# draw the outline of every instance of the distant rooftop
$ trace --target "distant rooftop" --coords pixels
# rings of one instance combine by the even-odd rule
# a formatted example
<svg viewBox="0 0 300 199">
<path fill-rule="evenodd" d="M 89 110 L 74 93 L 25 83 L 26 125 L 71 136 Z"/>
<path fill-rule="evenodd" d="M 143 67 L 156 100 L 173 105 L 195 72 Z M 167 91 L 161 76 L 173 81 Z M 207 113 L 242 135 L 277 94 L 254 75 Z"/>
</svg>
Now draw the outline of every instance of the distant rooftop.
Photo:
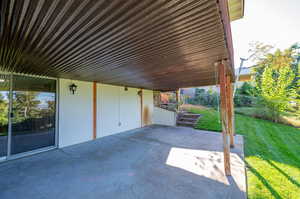
<svg viewBox="0 0 300 199">
<path fill-rule="evenodd" d="M 244 0 L 228 0 L 229 4 L 230 20 L 232 21 L 240 19 L 244 16 Z"/>
<path fill-rule="evenodd" d="M 242 67 L 240 73 L 240 75 L 239 73 L 239 69 L 236 69 L 235 71 L 235 75 L 237 76 L 239 75 L 239 79 L 238 81 L 247 81 L 251 80 L 251 76 L 253 75 L 252 68 L 254 67 Z"/>
</svg>

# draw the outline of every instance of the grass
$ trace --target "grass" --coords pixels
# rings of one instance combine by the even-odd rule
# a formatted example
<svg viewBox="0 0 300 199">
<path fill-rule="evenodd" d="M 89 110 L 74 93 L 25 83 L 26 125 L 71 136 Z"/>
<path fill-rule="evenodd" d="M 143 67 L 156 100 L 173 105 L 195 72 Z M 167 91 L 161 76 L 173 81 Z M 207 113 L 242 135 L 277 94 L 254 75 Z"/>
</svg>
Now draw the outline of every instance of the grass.
<svg viewBox="0 0 300 199">
<path fill-rule="evenodd" d="M 300 199 L 300 130 L 293 127 L 243 115 L 237 114 L 235 115 L 236 129 L 236 133 L 244 136 L 245 142 L 245 160 L 247 167 L 248 199 Z M 195 128 L 216 131 L 221 131 L 221 124 L 218 122 L 219 118 L 219 113 L 212 109 L 190 107 L 189 110 L 195 113 L 199 113 L 203 115 L 196 126 Z"/>
<path fill-rule="evenodd" d="M 265 109 L 262 107 L 237 107 L 239 108 L 235 108 L 235 112 L 240 114 L 254 117 L 259 118 L 268 119 L 272 118 L 270 114 L 267 109 Z M 286 112 L 280 116 L 279 121 L 280 123 L 285 124 L 296 127 L 300 128 L 300 119 L 298 114 L 291 112 Z"/>
</svg>

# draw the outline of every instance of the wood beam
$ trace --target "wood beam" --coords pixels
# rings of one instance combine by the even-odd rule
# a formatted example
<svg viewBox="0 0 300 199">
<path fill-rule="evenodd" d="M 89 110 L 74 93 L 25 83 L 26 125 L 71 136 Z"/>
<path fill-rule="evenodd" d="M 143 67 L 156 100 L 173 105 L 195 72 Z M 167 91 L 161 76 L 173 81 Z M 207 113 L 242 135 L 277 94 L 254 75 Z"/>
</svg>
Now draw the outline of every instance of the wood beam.
<svg viewBox="0 0 300 199">
<path fill-rule="evenodd" d="M 177 105 L 177 109 L 179 112 L 180 104 L 180 89 L 177 89 L 176 92 L 176 99 Z"/>
<path fill-rule="evenodd" d="M 140 89 L 138 95 L 139 93 L 140 99 L 140 110 L 141 114 L 140 112 L 141 116 L 140 114 L 141 122 L 141 127 L 145 126 L 144 125 L 144 119 L 143 114 L 144 116 L 144 110 L 143 105 L 144 107 L 143 96 L 143 89 Z"/>
<path fill-rule="evenodd" d="M 226 75 L 226 99 L 227 107 L 226 105 L 227 111 L 227 119 L 228 131 L 230 138 L 230 147 L 233 148 L 234 146 L 234 133 L 233 116 L 233 90 L 231 82 L 232 82 L 231 79 L 232 81 L 231 75 Z"/>
<path fill-rule="evenodd" d="M 230 150 L 228 138 L 229 133 L 228 130 L 228 116 L 227 112 L 228 100 L 226 94 L 226 82 L 227 84 L 226 75 L 226 69 L 224 63 L 218 63 L 219 78 L 220 90 L 220 99 L 221 113 L 222 129 L 223 143 L 224 163 L 225 174 L 227 175 L 231 175 L 230 162 Z"/>
<path fill-rule="evenodd" d="M 97 137 L 97 82 L 93 82 L 93 139 L 96 139 Z"/>
</svg>

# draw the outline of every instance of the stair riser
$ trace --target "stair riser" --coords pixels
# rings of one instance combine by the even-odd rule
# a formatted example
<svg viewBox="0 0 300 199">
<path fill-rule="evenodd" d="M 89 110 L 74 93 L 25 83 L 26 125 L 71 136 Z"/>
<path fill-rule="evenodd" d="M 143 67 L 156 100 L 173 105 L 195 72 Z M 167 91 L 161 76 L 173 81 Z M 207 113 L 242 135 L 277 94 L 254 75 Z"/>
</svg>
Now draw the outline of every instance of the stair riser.
<svg viewBox="0 0 300 199">
<path fill-rule="evenodd" d="M 182 116 L 178 116 L 181 118 L 189 118 L 196 119 L 200 117 L 198 116 L 189 116 L 186 115 Z"/>
<path fill-rule="evenodd" d="M 193 127 L 192 128 L 196 125 L 196 124 L 198 120 L 201 116 L 200 114 L 184 113 L 180 113 L 179 115 L 178 113 L 177 120 L 177 126 Z"/>
<path fill-rule="evenodd" d="M 181 126 L 190 127 L 194 127 L 194 125 L 186 124 L 177 124 L 177 126 Z"/>
<path fill-rule="evenodd" d="M 176 121 L 182 121 L 191 122 L 195 122 L 193 123 L 197 122 L 198 119 L 182 118 L 180 118 Z"/>
</svg>

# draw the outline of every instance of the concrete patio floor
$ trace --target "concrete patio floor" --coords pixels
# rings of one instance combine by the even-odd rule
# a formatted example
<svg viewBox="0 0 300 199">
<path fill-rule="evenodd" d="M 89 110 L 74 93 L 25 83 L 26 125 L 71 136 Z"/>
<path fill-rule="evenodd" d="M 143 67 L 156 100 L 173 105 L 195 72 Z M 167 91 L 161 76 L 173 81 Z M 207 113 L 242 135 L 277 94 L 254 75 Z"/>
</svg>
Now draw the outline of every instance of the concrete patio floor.
<svg viewBox="0 0 300 199">
<path fill-rule="evenodd" d="M 232 151 L 231 155 L 232 177 L 225 177 L 223 170 L 222 137 L 220 133 L 200 131 L 183 127 L 174 127 L 153 125 L 143 128 L 137 129 L 106 137 L 85 143 L 46 152 L 16 160 L 0 163 L 0 199 L 7 199 L 15 198 L 30 199 L 92 199 L 96 198 L 107 199 L 127 198 L 156 199 L 227 199 L 246 199 L 246 184 L 243 157 L 243 140 L 241 136 L 236 136 L 236 146 Z"/>
</svg>

